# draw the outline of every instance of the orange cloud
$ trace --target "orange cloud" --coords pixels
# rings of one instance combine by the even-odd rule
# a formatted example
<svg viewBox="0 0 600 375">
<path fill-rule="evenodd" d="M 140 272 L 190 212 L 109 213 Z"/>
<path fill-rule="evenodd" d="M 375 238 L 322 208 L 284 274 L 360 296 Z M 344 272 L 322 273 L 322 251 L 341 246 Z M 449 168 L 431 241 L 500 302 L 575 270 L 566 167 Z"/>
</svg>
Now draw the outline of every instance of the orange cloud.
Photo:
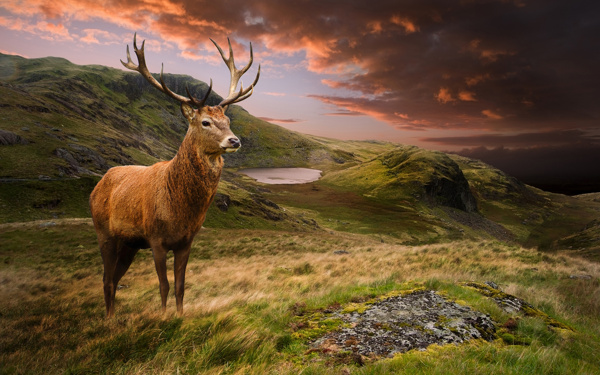
<svg viewBox="0 0 600 375">
<path fill-rule="evenodd" d="M 84 29 L 85 36 L 80 37 L 80 40 L 86 43 L 91 44 L 120 44 L 122 38 L 114 33 L 108 32 L 104 30 L 94 29 Z"/>
<path fill-rule="evenodd" d="M 405 17 L 401 17 L 397 15 L 393 15 L 391 19 L 392 24 L 399 25 L 397 26 L 402 26 L 407 34 L 410 34 L 415 32 L 418 31 L 418 27 L 411 21 L 407 18 Z"/>
<path fill-rule="evenodd" d="M 35 26 L 35 30 L 39 31 L 38 35 L 44 39 L 53 40 L 70 41 L 75 40 L 70 34 L 68 29 L 61 23 L 55 24 L 48 22 L 38 22 Z"/>
<path fill-rule="evenodd" d="M 475 99 L 475 93 L 468 91 L 460 91 L 458 95 L 458 98 L 462 101 L 477 101 L 477 99 Z"/>
<path fill-rule="evenodd" d="M 172 48 L 184 58 L 221 64 L 207 36 L 226 46 L 226 36 L 231 36 L 236 55 L 247 57 L 249 39 L 254 43 L 256 60 L 261 62 L 265 78 L 290 79 L 294 77 L 322 79 L 321 84 L 348 94 L 348 98 L 312 95 L 338 111 L 364 114 L 399 127 L 484 129 L 495 128 L 522 129 L 526 126 L 560 127 L 565 121 L 575 119 L 582 128 L 596 126 L 599 115 L 595 100 L 600 81 L 589 70 L 590 63 L 597 60 L 597 51 L 590 48 L 596 37 L 582 28 L 574 27 L 576 17 L 552 17 L 569 6 L 545 7 L 529 3 L 526 11 L 518 6 L 520 0 L 493 2 L 462 1 L 449 8 L 443 0 L 424 2 L 382 2 L 377 6 L 353 7 L 340 0 L 325 2 L 310 0 L 303 3 L 259 0 L 249 2 L 241 0 L 215 1 L 209 6 L 196 0 L 138 0 L 116 1 L 68 0 L 2 0 L 0 26 L 12 30 L 19 30 L 53 40 L 70 40 L 93 44 L 112 44 L 113 36 L 92 28 L 91 22 L 104 21 L 127 30 L 126 43 L 130 44 L 133 31 L 147 32 L 148 49 Z M 571 30 L 567 38 L 559 41 L 548 30 L 560 28 Z M 586 19 L 593 8 L 590 1 L 577 15 Z M 323 87 L 303 85 L 308 97 Z M 537 43 L 535 53 L 529 47 L 533 41 Z M 510 121 L 503 121 L 506 113 L 511 113 Z M 588 88 L 577 93 L 577 88 L 584 86 Z M 530 66 L 540 67 L 534 73 Z M 515 23 L 516 17 L 524 22 Z"/>
<path fill-rule="evenodd" d="M 474 39 L 469 42 L 468 46 L 468 50 L 474 53 L 478 54 L 480 59 L 487 63 L 495 62 L 502 56 L 510 56 L 516 54 L 509 50 L 497 48 L 486 48 L 480 47 L 483 42 L 479 39 Z"/>
<path fill-rule="evenodd" d="M 486 81 L 490 79 L 490 75 L 491 74 L 487 73 L 485 74 L 481 74 L 469 77 L 466 78 L 465 81 L 468 86 L 474 86 L 478 84 Z"/>
<path fill-rule="evenodd" d="M 494 120 L 499 120 L 503 119 L 503 116 L 500 115 L 488 109 L 487 109 L 480 112 L 488 118 Z"/>
<path fill-rule="evenodd" d="M 487 49 L 486 50 L 482 50 L 480 53 L 480 58 L 488 62 L 494 62 L 498 60 L 501 56 L 514 54 L 513 52 L 505 50 Z"/>
<path fill-rule="evenodd" d="M 18 18 L 14 19 L 9 18 L 1 16 L 0 17 L 0 26 L 4 27 L 10 30 L 20 30 L 18 31 L 24 30 L 24 24 L 22 20 Z"/>
<path fill-rule="evenodd" d="M 445 104 L 447 103 L 456 101 L 456 100 L 451 94 L 448 88 L 444 87 L 440 88 L 438 93 L 434 96 L 440 103 Z"/>
<path fill-rule="evenodd" d="M 381 21 L 371 21 L 367 23 L 367 30 L 368 28 L 370 34 L 379 34 L 383 32 L 383 28 L 382 23 Z"/>
</svg>

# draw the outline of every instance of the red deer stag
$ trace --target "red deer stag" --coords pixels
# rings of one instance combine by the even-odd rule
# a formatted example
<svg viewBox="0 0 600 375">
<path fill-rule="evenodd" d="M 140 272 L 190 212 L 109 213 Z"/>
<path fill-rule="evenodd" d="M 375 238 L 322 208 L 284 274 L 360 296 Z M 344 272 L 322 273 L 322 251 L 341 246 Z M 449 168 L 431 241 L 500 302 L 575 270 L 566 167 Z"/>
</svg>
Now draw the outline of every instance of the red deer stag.
<svg viewBox="0 0 600 375">
<path fill-rule="evenodd" d="M 135 34 L 133 44 L 139 66 L 133 63 L 127 46 L 127 63 L 121 61 L 125 67 L 138 72 L 153 86 L 170 97 L 181 102 L 181 111 L 190 124 L 176 155 L 172 160 L 159 162 L 151 166 L 122 166 L 111 168 L 99 182 L 90 196 L 90 206 L 104 266 L 104 294 L 107 316 L 113 316 L 115 295 L 118 283 L 129 267 L 139 249 L 151 247 L 159 281 L 162 307 L 164 314 L 169 290 L 166 268 L 166 255 L 171 249 L 174 253 L 174 268 L 176 305 L 179 316 L 183 313 L 183 304 L 185 273 L 192 241 L 204 222 L 207 210 L 215 195 L 223 166 L 222 153 L 238 151 L 242 142 L 230 131 L 230 120 L 225 114 L 228 105 L 242 101 L 251 95 L 260 75 L 260 65 L 255 81 L 247 88 L 236 89 L 241 76 L 250 68 L 253 58 L 251 43 L 249 63 L 241 70 L 236 69 L 231 44 L 229 40 L 229 57 L 225 58 L 223 50 L 212 40 L 230 71 L 231 77 L 229 95 L 216 106 L 205 105 L 212 88 L 212 79 L 209 89 L 202 100 L 193 97 L 186 87 L 188 98 L 175 93 L 166 86 L 161 69 L 160 82 L 153 77 L 146 66 L 143 43 L 138 50 Z"/>
</svg>

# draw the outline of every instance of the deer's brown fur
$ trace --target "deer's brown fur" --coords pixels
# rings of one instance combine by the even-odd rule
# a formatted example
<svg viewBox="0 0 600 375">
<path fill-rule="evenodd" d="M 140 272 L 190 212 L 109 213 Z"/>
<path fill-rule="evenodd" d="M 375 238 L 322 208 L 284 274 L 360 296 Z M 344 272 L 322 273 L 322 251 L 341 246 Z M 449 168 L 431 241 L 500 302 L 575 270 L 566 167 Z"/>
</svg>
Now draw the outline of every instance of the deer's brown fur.
<svg viewBox="0 0 600 375">
<path fill-rule="evenodd" d="M 182 101 L 182 112 L 189 123 L 188 130 L 174 159 L 157 163 L 151 166 L 123 166 L 111 168 L 96 186 L 90 197 L 90 206 L 104 265 L 104 293 L 107 315 L 113 316 L 115 294 L 119 282 L 129 267 L 139 249 L 151 247 L 159 280 L 162 306 L 165 311 L 169 285 L 166 272 L 166 256 L 168 251 L 174 251 L 175 294 L 178 314 L 182 314 L 185 277 L 185 271 L 193 239 L 200 229 L 206 217 L 206 213 L 215 195 L 223 166 L 222 153 L 236 151 L 242 143 L 230 130 L 230 119 L 223 113 L 228 104 L 237 101 L 242 91 L 236 96 L 235 92 L 217 106 L 209 107 L 196 100 L 188 101 L 169 91 L 169 96 Z M 143 46 L 139 51 L 135 45 L 140 67 L 123 63 L 129 68 L 151 77 L 143 61 Z M 163 82 L 162 88 L 153 83 L 160 91 L 168 91 Z M 190 104 L 199 105 L 200 109 L 194 109 Z"/>
</svg>

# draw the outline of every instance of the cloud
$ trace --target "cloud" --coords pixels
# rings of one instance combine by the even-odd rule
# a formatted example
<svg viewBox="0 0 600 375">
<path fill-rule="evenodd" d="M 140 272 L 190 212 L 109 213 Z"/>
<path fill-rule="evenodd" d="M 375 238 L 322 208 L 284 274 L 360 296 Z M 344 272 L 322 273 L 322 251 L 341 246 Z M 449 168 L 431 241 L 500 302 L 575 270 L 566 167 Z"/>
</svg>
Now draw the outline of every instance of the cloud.
<svg viewBox="0 0 600 375">
<path fill-rule="evenodd" d="M 85 35 L 79 38 L 81 41 L 88 44 L 103 44 L 107 45 L 114 44 L 121 44 L 122 38 L 118 35 L 104 30 L 96 29 L 84 29 L 83 31 Z"/>
<path fill-rule="evenodd" d="M 492 48 L 487 48 L 482 46 L 482 41 L 479 39 L 473 39 L 468 45 L 467 49 L 476 55 L 478 55 L 481 60 L 486 63 L 490 63 L 498 61 L 501 57 L 506 56 L 514 55 L 516 53 L 511 51 L 507 50 Z"/>
<path fill-rule="evenodd" d="M 391 19 L 392 24 L 400 26 L 402 26 L 407 34 L 410 34 L 418 31 L 418 26 L 417 26 L 409 19 L 405 17 L 394 15 Z"/>
<path fill-rule="evenodd" d="M 324 115 L 329 116 L 364 116 L 364 114 L 359 112 L 353 111 L 342 110 L 337 112 L 332 112 L 324 113 Z"/>
<path fill-rule="evenodd" d="M 464 101 L 476 101 L 478 100 L 474 98 L 476 94 L 472 92 L 464 90 L 465 91 L 460 91 L 458 95 L 459 100 Z"/>
<path fill-rule="evenodd" d="M 445 104 L 447 103 L 456 101 L 456 100 L 450 93 L 448 88 L 444 87 L 443 87 L 441 88 L 440 88 L 438 93 L 435 96 L 437 100 L 441 103 Z"/>
<path fill-rule="evenodd" d="M 261 119 L 268 122 L 285 123 L 298 123 L 303 122 L 303 120 L 295 119 L 279 119 L 268 117 L 258 117 Z"/>
<path fill-rule="evenodd" d="M 1 49 L 0 48 L 0 53 L 8 55 L 13 55 L 20 56 L 25 58 L 29 58 L 29 56 L 25 56 L 22 54 L 17 52 Z"/>
<path fill-rule="evenodd" d="M 264 72 L 286 79 L 286 63 L 297 67 L 299 75 L 305 70 L 322 76 L 322 84 L 330 88 L 342 88 L 348 97 L 324 95 L 320 87 L 306 88 L 312 97 L 340 110 L 360 113 L 405 129 L 451 129 L 505 131 L 550 130 L 576 126 L 582 129 L 597 129 L 600 110 L 596 100 L 600 95 L 600 49 L 593 47 L 600 44 L 600 2 L 574 2 L 464 1 L 449 2 L 442 0 L 365 3 L 359 0 L 307 1 L 301 3 L 268 0 L 213 2 L 208 7 L 205 2 L 195 0 L 94 2 L 87 0 L 73 0 L 66 2 L 43 0 L 5 0 L 0 7 L 5 11 L 0 21 L 2 27 L 38 34 L 52 40 L 75 40 L 88 43 L 111 43 L 99 33 L 73 29 L 75 21 L 88 22 L 101 20 L 129 30 L 148 30 L 152 39 L 169 41 L 186 58 L 199 59 L 210 46 L 207 37 L 223 42 L 230 35 L 236 51 L 247 51 L 247 41 L 252 40 L 261 58 L 272 62 Z M 302 64 L 290 63 L 292 57 L 303 57 Z M 394 114 L 403 113 L 406 119 Z"/>
<path fill-rule="evenodd" d="M 465 78 L 465 83 L 469 86 L 474 86 L 480 83 L 480 82 L 484 82 L 490 79 L 491 77 L 489 73 L 485 73 L 487 74 L 479 74 L 474 76 L 470 76 Z"/>
<path fill-rule="evenodd" d="M 482 109 L 482 114 L 486 116 L 488 118 L 494 120 L 499 120 L 504 119 L 502 118 L 504 117 L 499 114 L 494 112 L 494 111 L 487 109 L 483 110 Z"/>
<path fill-rule="evenodd" d="M 489 149 L 485 147 L 480 147 L 465 149 L 455 153 L 471 158 L 481 160 L 517 178 L 526 183 L 546 190 L 568 194 L 576 194 L 600 191 L 600 163 L 594 162 L 600 159 L 600 144 L 594 144 L 587 142 L 530 148 L 521 148 L 511 149 L 500 147 Z"/>
<path fill-rule="evenodd" d="M 15 18 L 0 16 L 0 26 L 15 31 L 20 31 L 36 35 L 42 39 L 56 41 L 72 41 L 74 38 L 69 31 L 65 24 L 59 22 L 57 23 L 42 21 L 31 22 L 25 19 L 18 17 Z"/>
<path fill-rule="evenodd" d="M 456 146 L 498 148 L 512 148 L 560 146 L 579 144 L 577 145 L 585 144 L 600 145 L 600 139 L 597 135 L 577 129 L 570 129 L 541 132 L 530 132 L 506 135 L 498 133 L 453 137 L 437 137 L 421 138 L 421 141 L 447 146 Z"/>
</svg>

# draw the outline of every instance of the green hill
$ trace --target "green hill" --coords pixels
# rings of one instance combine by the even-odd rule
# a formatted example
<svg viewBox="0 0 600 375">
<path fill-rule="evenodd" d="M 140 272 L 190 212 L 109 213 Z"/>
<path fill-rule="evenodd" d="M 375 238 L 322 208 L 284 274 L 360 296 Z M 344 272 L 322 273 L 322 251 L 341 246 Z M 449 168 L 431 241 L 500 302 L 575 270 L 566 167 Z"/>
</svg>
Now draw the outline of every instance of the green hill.
<svg viewBox="0 0 600 375">
<path fill-rule="evenodd" d="M 211 207 L 206 225 L 216 227 L 326 229 L 390 236 L 409 243 L 437 242 L 465 238 L 493 238 L 549 248 L 562 243 L 556 241 L 584 230 L 598 215 L 600 205 L 597 201 L 577 199 L 549 193 L 530 187 L 494 168 L 478 161 L 440 152 L 382 142 L 348 142 L 303 135 L 255 118 L 241 107 L 232 105 L 228 111 L 234 133 L 242 139 L 243 151 L 225 156 L 227 170 L 223 177 L 218 197 L 222 204 Z M 187 126 L 177 103 L 149 85 L 139 74 L 100 66 L 79 66 L 59 58 L 28 59 L 0 54 L 0 222 L 14 222 L 38 219 L 88 216 L 87 196 L 102 174 L 112 166 L 127 164 L 150 164 L 173 157 L 186 131 Z M 301 167 L 317 167 L 325 172 L 321 181 L 305 186 L 263 186 L 235 172 L 240 167 Z M 208 85 L 188 76 L 166 74 L 166 84 L 177 92 L 184 92 L 187 85 L 195 96 L 202 96 Z M 212 92 L 208 104 L 216 104 L 221 98 Z"/>
<path fill-rule="evenodd" d="M 243 149 L 227 158 L 219 188 L 204 226 L 194 241 L 187 269 L 184 317 L 175 317 L 173 294 L 169 295 L 167 314 L 160 314 L 160 299 L 151 250 L 141 250 L 118 286 L 116 319 L 106 319 L 102 294 L 102 265 L 88 207 L 89 194 L 106 169 L 121 164 L 149 164 L 173 157 L 187 128 L 178 106 L 133 73 L 97 66 L 78 66 L 58 58 L 30 59 L 0 54 L 0 293 L 3 298 L 0 308 L 0 373 L 15 374 L 43 373 L 246 374 L 466 374 L 590 374 L 598 372 L 600 345 L 600 222 L 600 200 L 597 194 L 574 197 L 548 193 L 531 187 L 480 161 L 410 146 L 374 141 L 343 141 L 299 134 L 255 118 L 238 105 L 229 108 L 233 131 L 242 139 Z M 323 171 L 323 177 L 314 183 L 295 185 L 265 185 L 237 172 L 241 167 L 309 166 Z M 181 93 L 186 84 L 199 97 L 208 86 L 188 76 L 167 75 L 168 86 Z M 408 351 L 386 356 L 398 344 Z M 213 93 L 210 104 L 220 100 Z"/>
<path fill-rule="evenodd" d="M 79 66 L 58 58 L 26 59 L 16 56 L 0 55 L 0 178 L 3 182 L 0 186 L 0 222 L 10 222 L 57 217 L 89 216 L 86 197 L 102 174 L 112 166 L 131 164 L 149 165 L 158 161 L 172 159 L 188 127 L 177 103 L 152 87 L 138 74 L 100 66 Z M 344 161 L 352 156 L 339 150 L 331 150 L 316 141 L 254 117 L 238 106 L 232 105 L 228 111 L 234 133 L 242 139 L 244 154 L 225 155 L 227 167 L 307 166 L 314 159 Z M 206 91 L 207 85 L 188 76 L 167 74 L 164 81 L 176 92 L 184 92 L 187 85 L 195 96 L 202 96 Z M 256 202 L 246 199 L 249 194 L 235 190 L 238 197 L 234 200 L 253 207 Z M 212 106 L 222 99 L 213 92 L 208 101 Z M 269 207 L 262 205 L 260 212 L 268 212 Z M 227 185 L 224 181 L 223 188 L 228 191 Z"/>
<path fill-rule="evenodd" d="M 59 58 L 26 59 L 15 56 L 0 55 L 0 90 L 2 114 L 2 129 L 25 141 L 0 153 L 1 177 L 37 178 L 40 174 L 55 177 L 102 174 L 111 166 L 126 164 L 150 164 L 160 159 L 169 159 L 174 155 L 187 129 L 187 125 L 179 109 L 179 104 L 152 87 L 138 74 L 100 66 L 78 66 Z M 245 155 L 228 155 L 228 167 L 240 166 L 243 158 L 244 166 L 295 166 L 306 165 L 313 151 L 324 147 L 307 138 L 253 117 L 240 107 L 233 105 L 227 113 L 232 120 L 232 129 L 243 141 Z M 188 76 L 165 74 L 165 81 L 175 92 L 184 92 L 187 85 L 194 96 L 202 96 L 206 91 L 207 85 Z M 213 92 L 208 101 L 212 106 L 222 99 Z M 330 156 L 337 159 L 349 156 L 335 152 Z"/>
</svg>

